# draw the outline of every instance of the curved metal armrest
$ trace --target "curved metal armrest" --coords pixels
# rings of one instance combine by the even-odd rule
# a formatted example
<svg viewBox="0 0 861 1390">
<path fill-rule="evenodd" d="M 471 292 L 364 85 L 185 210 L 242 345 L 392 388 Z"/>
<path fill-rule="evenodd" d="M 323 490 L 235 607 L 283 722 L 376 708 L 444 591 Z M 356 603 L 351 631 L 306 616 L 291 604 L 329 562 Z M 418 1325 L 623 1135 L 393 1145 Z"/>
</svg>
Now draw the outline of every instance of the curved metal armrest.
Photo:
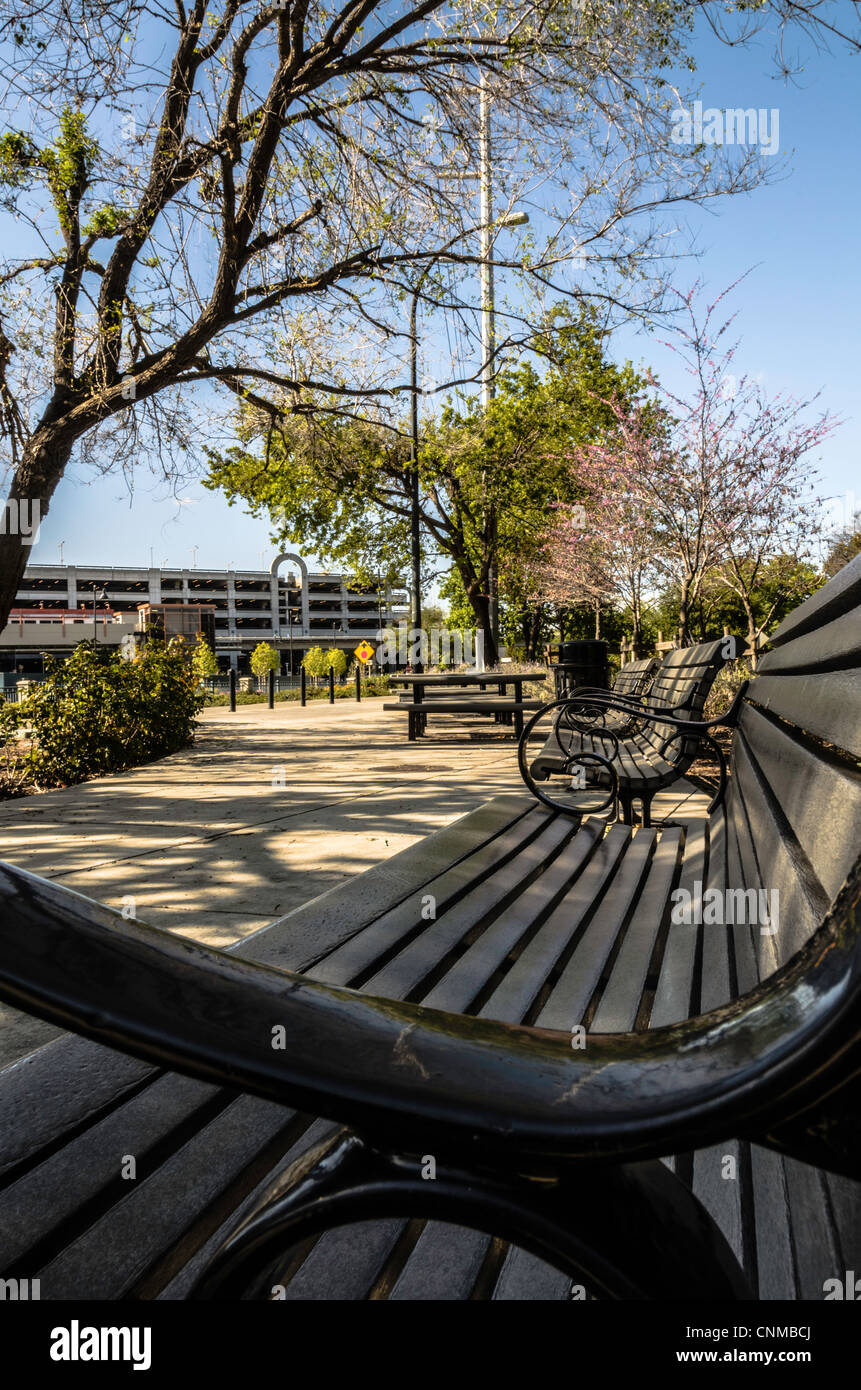
<svg viewBox="0 0 861 1390">
<path fill-rule="evenodd" d="M 641 1034 L 589 1035 L 584 1050 L 572 1050 L 570 1035 L 446 1013 L 325 984 L 263 966 L 132 921 L 106 925 L 106 909 L 62 887 L 0 864 L 0 996 L 8 1003 L 147 1061 L 350 1124 L 373 1141 L 412 1152 L 434 1151 L 515 1171 L 528 1162 L 534 1171 L 583 1160 L 632 1161 L 750 1133 L 770 1142 L 770 1126 L 802 1112 L 858 1070 L 860 953 L 854 949 L 861 919 L 861 860 L 820 930 L 790 964 L 747 997 L 699 1019 Z"/>
<path fill-rule="evenodd" d="M 614 697 L 601 702 L 602 709 L 636 714 L 639 719 L 669 725 L 685 732 L 701 732 L 720 726 L 733 727 L 737 724 L 740 710 L 750 682 L 745 682 L 726 711 L 710 720 L 693 720 L 676 715 L 673 711 L 685 706 L 653 707 L 646 705 L 630 706 Z M 565 701 L 550 702 L 541 708 L 545 711 L 552 708 L 553 704 L 574 704 L 577 700 L 577 695 L 566 697 Z M 603 692 L 609 696 L 611 692 Z"/>
</svg>

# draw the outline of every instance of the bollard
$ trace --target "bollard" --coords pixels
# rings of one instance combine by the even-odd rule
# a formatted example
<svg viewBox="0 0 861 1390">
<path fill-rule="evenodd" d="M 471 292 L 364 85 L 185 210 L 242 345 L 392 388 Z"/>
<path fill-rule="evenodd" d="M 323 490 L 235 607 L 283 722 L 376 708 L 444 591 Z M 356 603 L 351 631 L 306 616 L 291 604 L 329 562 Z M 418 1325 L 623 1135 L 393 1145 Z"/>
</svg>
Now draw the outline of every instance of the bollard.
<svg viewBox="0 0 861 1390">
<path fill-rule="evenodd" d="M 268 709 L 274 709 L 275 681 L 275 674 L 273 669 L 270 669 L 268 673 Z"/>
<path fill-rule="evenodd" d="M 361 702 L 361 673 L 360 666 L 357 664 L 355 672 L 355 687 L 356 701 Z"/>
<path fill-rule="evenodd" d="M 300 669 L 300 703 L 301 707 L 305 707 L 306 703 L 306 670 L 303 665 Z"/>
<path fill-rule="evenodd" d="M 236 670 L 232 666 L 229 671 L 229 699 L 231 712 L 236 712 Z"/>
<path fill-rule="evenodd" d="M 329 703 L 333 704 L 335 699 L 334 686 L 334 669 L 330 664 L 328 674 L 329 698 Z"/>
</svg>

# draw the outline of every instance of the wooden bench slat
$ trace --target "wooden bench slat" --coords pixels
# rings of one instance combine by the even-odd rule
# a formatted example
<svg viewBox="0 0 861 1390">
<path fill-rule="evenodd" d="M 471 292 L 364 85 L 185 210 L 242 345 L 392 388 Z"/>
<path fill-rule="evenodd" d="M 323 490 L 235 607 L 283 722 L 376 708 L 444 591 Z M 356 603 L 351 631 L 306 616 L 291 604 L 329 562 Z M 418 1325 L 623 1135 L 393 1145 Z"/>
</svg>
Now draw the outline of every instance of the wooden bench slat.
<svg viewBox="0 0 861 1390">
<path fill-rule="evenodd" d="M 256 1158 L 279 1136 L 287 1136 L 293 1121 L 292 1113 L 283 1107 L 248 1096 L 241 1096 L 211 1123 L 198 1132 L 151 1175 L 130 1186 L 130 1191 L 39 1271 L 43 1296 L 51 1299 L 76 1298 L 83 1287 L 92 1299 L 133 1296 L 136 1284 L 145 1277 L 152 1262 L 162 1257 L 168 1245 L 173 1245 L 232 1184 L 251 1184 Z"/>
<path fill-rule="evenodd" d="M 758 673 L 770 675 L 819 672 L 861 665 L 861 612 L 855 609 L 836 618 L 825 626 L 788 641 L 763 655 L 758 665 Z"/>
<path fill-rule="evenodd" d="M 276 1276 L 273 1282 L 283 1284 L 286 1301 L 337 1301 L 366 1299 L 385 1266 L 391 1251 L 408 1224 L 406 1219 L 391 1218 L 339 1227 L 327 1232 L 319 1239 L 307 1257 L 289 1279 L 282 1275 Z"/>
<path fill-rule="evenodd" d="M 567 890 L 589 858 L 601 833 L 600 822 L 590 821 L 564 847 L 548 869 L 525 890 L 484 932 L 451 967 L 440 982 L 430 990 L 424 1001 L 429 1006 L 452 1012 L 469 1012 L 471 1004 L 489 977 L 499 968 L 533 922 L 554 908 L 560 895 Z"/>
<path fill-rule="evenodd" d="M 484 1233 L 445 1223 L 431 1221 L 427 1224 L 390 1295 L 391 1301 L 410 1300 L 458 1301 L 468 1298 L 474 1286 L 492 1239 Z"/>
<path fill-rule="evenodd" d="M 785 728 L 776 725 L 753 706 L 747 705 L 742 711 L 740 727 L 747 748 L 761 767 L 768 765 L 768 780 L 782 811 L 804 849 L 817 877 L 831 900 L 836 897 L 851 867 L 861 840 L 861 772 L 824 759 L 790 735 Z M 835 804 L 840 806 L 839 820 L 830 810 Z"/>
<path fill-rule="evenodd" d="M 615 824 L 596 845 L 588 866 L 520 954 L 478 1012 L 478 1016 L 505 1021 L 530 1016 L 532 1006 L 557 962 L 579 930 L 598 897 L 612 878 L 630 842 L 630 830 Z M 579 1021 L 575 1015 L 568 1023 L 568 1027 Z"/>
<path fill-rule="evenodd" d="M 387 953 L 394 950 L 417 930 L 423 934 L 429 918 L 422 915 L 425 902 L 429 897 L 436 900 L 437 921 L 451 922 L 455 907 L 465 930 L 494 906 L 505 902 L 525 874 L 538 866 L 542 852 L 553 852 L 574 830 L 574 824 L 558 824 L 542 810 L 536 810 L 523 826 L 522 834 L 516 829 L 488 848 L 489 852 L 474 856 L 457 866 L 453 871 L 425 884 L 414 895 L 322 959 L 307 973 L 314 979 L 350 983 L 373 969 Z"/>
<path fill-rule="evenodd" d="M 587 1008 L 597 988 L 622 926 L 632 909 L 651 859 L 656 837 L 654 831 L 640 830 L 628 845 L 614 878 L 612 893 L 606 894 L 586 926 L 550 997 L 544 1005 L 535 1021 L 538 1027 L 568 1031 L 583 1020 Z"/>
<path fill-rule="evenodd" d="M 696 925 L 670 922 L 658 981 L 650 1017 L 650 1027 L 666 1026 L 688 1018 L 692 1012 L 694 977 L 697 949 L 698 929 Z M 715 841 L 715 831 L 708 833 L 707 822 L 688 821 L 685 825 L 685 854 L 678 886 L 691 894 L 693 916 L 704 889 L 695 890 L 694 884 L 705 885 L 707 856 Z"/>
<path fill-rule="evenodd" d="M 646 880 L 624 934 L 611 976 L 592 1019 L 592 1029 L 596 1032 L 623 1032 L 633 1031 L 647 978 L 647 974 L 659 932 L 668 917 L 670 895 L 676 874 L 682 842 L 682 832 L 679 827 L 666 832 L 655 846 Z"/>
<path fill-rule="evenodd" d="M 857 758 L 861 758 L 861 702 L 858 671 L 842 670 L 833 672 L 792 675 L 759 675 L 753 684 L 749 695 L 753 702 L 788 722 Z"/>
<path fill-rule="evenodd" d="M 795 838 L 772 791 L 766 786 L 743 736 L 736 737 L 734 778 L 729 812 L 742 856 L 743 878 L 727 885 L 732 889 L 740 883 L 750 889 L 779 893 L 780 919 L 777 934 L 759 933 L 758 955 L 761 962 L 770 960 L 772 951 L 778 963 L 783 964 L 808 940 L 828 909 L 831 901 L 818 879 L 803 848 Z M 756 824 L 756 841 L 751 838 L 751 820 Z"/>
<path fill-rule="evenodd" d="M 752 1195 L 757 1256 L 758 1296 L 765 1300 L 794 1299 L 798 1297 L 789 1210 L 789 1200 L 782 1156 L 753 1143 L 750 1147 L 752 1176 Z"/>
<path fill-rule="evenodd" d="M 573 820 L 567 823 L 560 817 L 551 820 L 546 829 L 513 860 L 491 877 L 485 878 L 451 909 L 435 921 L 433 931 L 424 930 L 388 963 L 370 977 L 365 984 L 368 993 L 384 997 L 410 997 L 424 979 L 462 942 L 469 931 L 516 897 L 527 880 L 533 875 L 541 872 L 542 865 L 566 843 L 575 827 Z"/>
<path fill-rule="evenodd" d="M 568 1299 L 571 1282 L 566 1275 L 537 1257 L 516 1247 L 510 1247 L 506 1256 L 492 1295 L 494 1301 L 520 1301 L 528 1299 L 546 1301 L 564 1301 Z"/>
</svg>

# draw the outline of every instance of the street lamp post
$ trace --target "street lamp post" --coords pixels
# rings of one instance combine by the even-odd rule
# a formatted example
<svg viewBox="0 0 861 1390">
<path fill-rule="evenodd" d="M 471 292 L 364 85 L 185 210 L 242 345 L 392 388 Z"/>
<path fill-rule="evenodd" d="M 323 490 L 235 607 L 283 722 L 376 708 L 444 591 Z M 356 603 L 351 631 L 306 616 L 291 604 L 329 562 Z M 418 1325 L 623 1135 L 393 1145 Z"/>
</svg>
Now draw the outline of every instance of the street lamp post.
<svg viewBox="0 0 861 1390">
<path fill-rule="evenodd" d="M 93 590 L 93 624 L 94 630 L 93 641 L 95 646 L 97 643 L 96 610 L 97 599 L 103 601 L 108 597 L 106 589 L 103 584 L 98 586 L 94 583 Z"/>
<path fill-rule="evenodd" d="M 460 240 L 472 232 L 459 232 L 431 257 L 418 280 L 412 294 L 410 313 L 410 379 L 411 401 L 410 466 L 410 514 L 411 518 L 410 539 L 411 565 L 411 625 L 416 632 L 421 628 L 420 496 L 418 458 L 419 447 L 418 376 L 418 346 L 417 317 L 418 303 L 426 278 L 434 266 Z M 492 302 L 492 266 L 490 262 L 490 236 L 491 226 L 485 215 L 490 209 L 489 195 L 485 200 L 483 178 L 482 183 L 482 220 L 478 228 L 482 236 L 481 252 L 482 262 L 482 349 L 485 353 L 485 271 L 491 272 L 489 293 Z M 499 228 L 528 224 L 528 213 L 512 213 L 501 218 L 495 226 Z M 490 361 L 483 357 L 482 372 L 482 403 L 485 404 L 485 380 L 491 369 Z M 423 663 L 419 660 L 416 664 L 417 672 L 423 671 Z M 492 304 L 489 318 L 492 325 Z"/>
</svg>

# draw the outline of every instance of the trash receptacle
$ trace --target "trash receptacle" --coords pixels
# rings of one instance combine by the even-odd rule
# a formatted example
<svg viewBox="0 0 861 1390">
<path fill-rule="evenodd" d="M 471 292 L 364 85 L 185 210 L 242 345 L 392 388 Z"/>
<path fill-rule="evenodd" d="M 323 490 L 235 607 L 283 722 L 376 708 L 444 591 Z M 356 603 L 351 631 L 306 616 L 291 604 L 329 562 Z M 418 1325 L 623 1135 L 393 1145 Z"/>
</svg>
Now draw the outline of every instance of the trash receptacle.
<svg viewBox="0 0 861 1390">
<path fill-rule="evenodd" d="M 567 698 L 577 688 L 585 687 L 608 688 L 608 658 L 606 641 L 594 640 L 566 640 L 550 647 L 550 664 L 553 671 L 557 699 Z"/>
</svg>

